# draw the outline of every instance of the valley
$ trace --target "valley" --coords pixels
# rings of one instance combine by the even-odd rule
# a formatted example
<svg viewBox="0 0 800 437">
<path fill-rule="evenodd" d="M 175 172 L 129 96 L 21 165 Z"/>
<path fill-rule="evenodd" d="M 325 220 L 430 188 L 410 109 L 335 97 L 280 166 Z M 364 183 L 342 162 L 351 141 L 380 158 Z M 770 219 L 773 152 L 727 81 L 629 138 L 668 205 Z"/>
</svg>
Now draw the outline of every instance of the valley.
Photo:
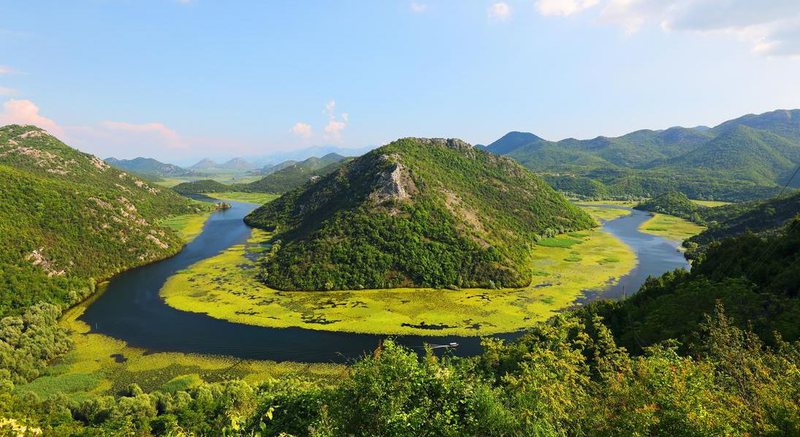
<svg viewBox="0 0 800 437">
<path fill-rule="evenodd" d="M 385 335 L 392 335 L 400 343 L 417 350 L 427 343 L 459 342 L 458 356 L 480 353 L 479 336 L 493 335 L 510 340 L 520 335 L 515 332 L 534 325 L 572 304 L 591 289 L 590 297 L 621 297 L 624 288 L 635 289 L 645 277 L 686 265 L 671 243 L 656 241 L 636 231 L 648 218 L 643 213 L 630 224 L 613 226 L 616 221 L 635 212 L 619 206 L 586 206 L 601 221 L 609 219 L 601 229 L 560 236 L 543 242 L 534 254 L 535 282 L 523 289 L 490 290 L 486 289 L 446 290 L 420 289 L 317 292 L 280 292 L 268 289 L 253 277 L 254 262 L 269 234 L 257 229 L 250 230 L 239 219 L 258 205 L 237 202 L 238 193 L 217 199 L 233 203 L 232 210 L 180 218 L 173 223 L 180 235 L 193 235 L 186 249 L 176 257 L 126 273 L 104 285 L 93 298 L 67 312 L 60 321 L 73 337 L 74 350 L 60 359 L 39 378 L 18 388 L 44 397 L 58 390 L 76 398 L 119 391 L 134 381 L 145 390 L 186 390 L 203 383 L 235 378 L 256 384 L 270 378 L 300 377 L 331 381 L 347 370 L 337 362 L 353 360 L 372 349 Z M 160 264 L 184 265 L 179 258 L 200 259 L 192 244 L 204 245 L 202 252 L 210 256 L 176 272 L 164 272 Z M 221 245 L 202 241 L 217 236 L 221 229 L 215 225 L 224 225 L 225 233 L 239 236 Z M 254 314 L 253 301 L 270 300 L 269 305 Z M 197 221 L 207 222 L 201 235 L 194 232 Z M 643 263 L 647 270 L 631 276 L 631 272 Z M 158 293 L 178 312 L 163 306 Z M 158 278 L 167 279 L 159 291 Z M 149 278 L 145 283 L 135 283 L 136 278 Z M 662 248 L 652 252 L 653 243 Z"/>
</svg>

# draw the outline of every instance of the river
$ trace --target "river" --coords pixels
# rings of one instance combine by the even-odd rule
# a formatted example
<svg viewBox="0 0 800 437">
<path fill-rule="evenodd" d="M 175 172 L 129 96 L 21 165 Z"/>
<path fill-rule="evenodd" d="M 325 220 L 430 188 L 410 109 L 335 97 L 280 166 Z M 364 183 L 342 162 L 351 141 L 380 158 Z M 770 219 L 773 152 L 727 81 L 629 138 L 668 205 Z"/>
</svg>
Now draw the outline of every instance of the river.
<svg viewBox="0 0 800 437">
<path fill-rule="evenodd" d="M 385 336 L 381 335 L 318 331 L 299 328 L 267 328 L 228 322 L 202 314 L 180 311 L 166 305 L 158 293 L 169 277 L 203 259 L 215 256 L 231 246 L 244 243 L 250 235 L 250 230 L 241 219 L 258 205 L 231 201 L 231 209 L 213 213 L 204 226 L 203 232 L 174 257 L 124 272 L 113 278 L 103 293 L 89 306 L 81 317 L 93 331 L 126 341 L 129 345 L 156 352 L 164 351 L 221 355 L 250 359 L 263 359 L 280 361 L 348 363 L 374 349 Z M 647 213 L 634 210 L 631 215 L 606 222 L 602 227 L 629 245 L 637 253 L 638 265 L 617 283 L 600 292 L 588 292 L 583 301 L 599 298 L 617 298 L 636 291 L 648 276 L 656 276 L 677 268 L 689 268 L 674 242 L 640 232 L 637 228 L 650 217 Z M 443 336 L 393 336 L 399 343 L 418 350 L 425 344 L 460 343 L 454 354 L 462 356 L 476 355 L 481 351 L 479 337 Z M 495 336 L 506 339 L 516 338 L 520 333 L 509 333 Z"/>
</svg>

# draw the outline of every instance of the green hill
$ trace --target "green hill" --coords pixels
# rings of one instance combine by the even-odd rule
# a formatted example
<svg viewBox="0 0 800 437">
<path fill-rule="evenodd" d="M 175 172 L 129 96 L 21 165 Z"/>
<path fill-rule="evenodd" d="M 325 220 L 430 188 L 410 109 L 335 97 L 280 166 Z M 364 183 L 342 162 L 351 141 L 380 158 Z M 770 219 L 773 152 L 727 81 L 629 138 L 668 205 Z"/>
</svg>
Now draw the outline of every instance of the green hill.
<svg viewBox="0 0 800 437">
<path fill-rule="evenodd" d="M 675 127 L 664 130 L 640 130 L 618 137 L 599 137 L 588 140 L 567 139 L 555 142 L 525 132 L 512 132 L 486 147 L 489 151 L 511 157 L 532 170 L 543 174 L 551 184 L 575 196 L 627 198 L 652 197 L 675 189 L 696 198 L 738 201 L 764 198 L 776 193 L 800 162 L 800 109 L 745 116 L 721 124 L 713 128 L 691 128 Z M 794 181 L 793 186 L 800 187 L 800 181 Z"/>
<path fill-rule="evenodd" d="M 688 244 L 704 246 L 716 241 L 726 238 L 741 235 L 749 231 L 758 234 L 773 234 L 800 214 L 800 194 L 795 194 L 786 197 L 764 201 L 729 205 L 716 208 L 709 208 L 703 211 L 703 217 L 709 225 L 708 229 L 688 240 Z"/>
<path fill-rule="evenodd" d="M 185 182 L 175 185 L 172 189 L 177 192 L 183 194 L 192 194 L 211 193 L 232 191 L 232 186 L 210 179 L 204 179 L 196 181 Z"/>
<path fill-rule="evenodd" d="M 385 288 L 403 286 L 523 286 L 530 282 L 529 258 L 531 249 L 539 237 L 596 225 L 589 216 L 570 204 L 543 181 L 511 160 L 484 152 L 458 140 L 406 138 L 379 148 L 349 163 L 316 183 L 299 188 L 260 208 L 246 217 L 247 224 L 276 231 L 275 243 L 270 254 L 264 258 L 262 275 L 266 283 L 276 288 L 312 290 L 326 289 Z"/>
<path fill-rule="evenodd" d="M 191 175 L 191 172 L 178 166 L 161 162 L 151 158 L 139 157 L 131 160 L 111 158 L 107 158 L 105 162 L 114 167 L 121 170 L 130 172 L 144 176 L 155 177 L 170 177 Z"/>
<path fill-rule="evenodd" d="M 800 325 L 796 322 L 800 311 L 800 220 L 795 220 L 772 235 L 763 237 L 752 234 L 745 234 L 724 240 L 709 247 L 706 256 L 694 263 L 691 272 L 677 271 L 648 281 L 637 294 L 622 302 L 602 302 L 590 307 L 590 312 L 599 313 L 614 332 L 620 344 L 634 351 L 668 339 L 678 339 L 688 350 L 700 340 L 696 332 L 707 314 L 713 313 L 716 305 L 720 302 L 741 328 L 751 329 L 764 340 L 773 343 L 777 331 L 786 342 L 800 340 Z"/>
<path fill-rule="evenodd" d="M 700 206 L 693 202 L 685 195 L 677 191 L 670 191 L 640 203 L 634 208 L 651 212 L 667 214 L 683 218 L 701 224 L 705 222 L 702 216 L 702 210 L 710 208 Z"/>
<path fill-rule="evenodd" d="M 0 128 L 0 265 L 0 315 L 21 312 L 25 307 L 40 301 L 61 304 L 71 304 L 90 293 L 96 280 L 104 279 L 123 270 L 174 254 L 181 248 L 183 242 L 172 232 L 155 224 L 165 216 L 195 211 L 198 207 L 170 190 L 152 186 L 139 178 L 113 168 L 100 159 L 73 149 L 36 127 L 11 125 Z"/>
<path fill-rule="evenodd" d="M 730 128 L 700 147 L 684 155 L 656 167 L 665 171 L 680 172 L 688 169 L 707 172 L 716 176 L 751 181 L 761 185 L 773 185 L 786 180 L 800 161 L 800 144 L 766 131 L 761 131 L 741 125 Z"/>
<path fill-rule="evenodd" d="M 250 192 L 283 193 L 290 191 L 322 176 L 332 173 L 347 162 L 347 158 L 334 154 L 330 154 L 320 158 L 313 157 L 273 172 L 261 179 L 247 184 L 243 184 L 236 189 Z"/>
</svg>

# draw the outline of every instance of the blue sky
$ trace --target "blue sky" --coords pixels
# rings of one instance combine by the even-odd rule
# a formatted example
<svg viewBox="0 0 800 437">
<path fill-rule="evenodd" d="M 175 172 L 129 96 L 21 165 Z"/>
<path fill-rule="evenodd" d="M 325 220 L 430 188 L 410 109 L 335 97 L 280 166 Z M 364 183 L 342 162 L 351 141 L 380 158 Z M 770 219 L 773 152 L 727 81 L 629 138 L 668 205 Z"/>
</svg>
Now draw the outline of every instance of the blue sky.
<svg viewBox="0 0 800 437">
<path fill-rule="evenodd" d="M 488 143 L 511 130 L 527 130 L 549 139 L 620 134 L 640 128 L 664 128 L 674 125 L 710 125 L 744 114 L 800 106 L 800 2 L 793 0 L 527 0 L 499 2 L 474 0 L 354 1 L 90 0 L 0 1 L 0 123 L 25 122 L 40 125 L 75 146 L 101 156 L 132 157 L 142 155 L 180 162 L 196 158 L 259 155 L 326 144 L 352 148 L 382 144 L 402 136 L 459 137 L 474 143 Z"/>
</svg>

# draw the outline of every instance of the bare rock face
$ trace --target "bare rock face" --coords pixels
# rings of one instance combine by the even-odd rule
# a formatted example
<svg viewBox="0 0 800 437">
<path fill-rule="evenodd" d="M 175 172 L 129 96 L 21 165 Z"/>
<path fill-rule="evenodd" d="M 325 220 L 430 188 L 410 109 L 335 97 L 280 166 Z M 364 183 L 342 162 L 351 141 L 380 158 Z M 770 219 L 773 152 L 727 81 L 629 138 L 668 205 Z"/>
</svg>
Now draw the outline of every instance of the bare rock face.
<svg viewBox="0 0 800 437">
<path fill-rule="evenodd" d="M 474 147 L 470 144 L 462 140 L 455 138 L 443 139 L 445 138 L 411 138 L 415 141 L 428 146 L 444 147 L 462 151 L 466 151 L 468 156 L 474 157 Z"/>
<path fill-rule="evenodd" d="M 407 169 L 399 160 L 399 156 L 394 155 L 383 155 L 380 159 L 391 162 L 389 168 L 378 176 L 377 187 L 370 195 L 370 199 L 377 204 L 381 204 L 390 201 L 397 201 L 410 200 L 412 196 L 417 190 L 417 188 Z"/>
</svg>

